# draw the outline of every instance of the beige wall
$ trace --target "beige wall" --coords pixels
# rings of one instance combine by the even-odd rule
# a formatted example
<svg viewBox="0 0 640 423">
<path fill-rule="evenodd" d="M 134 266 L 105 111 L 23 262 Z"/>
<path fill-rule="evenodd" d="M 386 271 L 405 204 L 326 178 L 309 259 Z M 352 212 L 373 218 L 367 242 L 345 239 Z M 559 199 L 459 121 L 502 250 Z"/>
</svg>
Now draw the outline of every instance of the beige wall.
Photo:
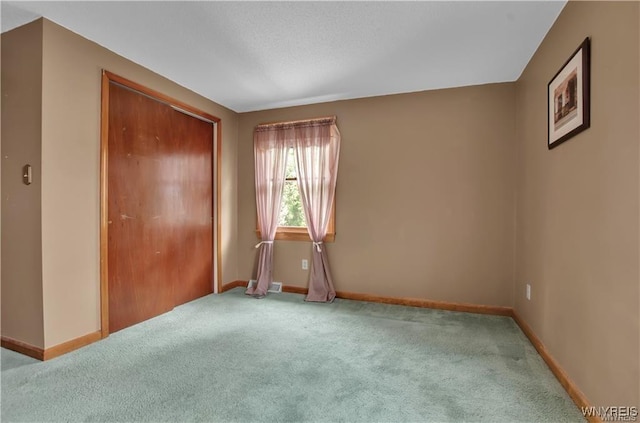
<svg viewBox="0 0 640 423">
<path fill-rule="evenodd" d="M 255 125 L 264 122 L 336 115 L 342 139 L 337 192 L 336 241 L 327 247 L 337 290 L 401 297 L 508 306 L 512 304 L 514 251 L 514 130 L 515 89 L 513 84 L 508 83 L 360 99 L 241 114 L 238 145 L 239 259 L 239 278 L 245 281 L 254 276 L 256 233 L 256 224 L 252 133 Z M 290 285 L 307 287 L 308 271 L 301 270 L 301 259 L 310 257 L 311 246 L 309 242 L 276 241 L 274 279 Z"/>
<path fill-rule="evenodd" d="M 1 258 L 2 302 L 2 336 L 19 340 L 41 348 L 44 344 L 43 323 L 43 307 L 41 244 L 41 123 L 42 99 L 41 95 L 42 81 L 42 22 L 38 21 L 2 34 L 2 104 L 1 111 L 2 127 L 1 131 L 2 183 L 2 254 Z M 33 170 L 33 183 L 28 186 L 22 183 L 22 166 L 30 164 Z"/>
<path fill-rule="evenodd" d="M 44 177 L 42 187 L 42 253 L 44 308 L 44 347 L 50 347 L 100 329 L 99 312 L 99 188 L 100 102 L 101 70 L 105 69 L 187 103 L 222 119 L 223 136 L 222 145 L 222 208 L 223 283 L 236 279 L 236 167 L 237 114 L 212 102 L 49 21 L 44 20 L 42 91 L 42 173 Z"/>
<path fill-rule="evenodd" d="M 518 143 L 517 200 L 517 260 L 515 308 L 532 327 L 552 354 L 594 405 L 640 405 L 639 372 L 640 351 L 639 284 L 639 106 L 639 2 L 572 2 L 565 8 L 517 83 L 517 139 Z M 591 128 L 552 150 L 547 150 L 546 119 L 546 84 L 587 35 L 592 39 Z M 526 282 L 532 284 L 532 300 L 527 302 L 524 295 Z"/>
</svg>

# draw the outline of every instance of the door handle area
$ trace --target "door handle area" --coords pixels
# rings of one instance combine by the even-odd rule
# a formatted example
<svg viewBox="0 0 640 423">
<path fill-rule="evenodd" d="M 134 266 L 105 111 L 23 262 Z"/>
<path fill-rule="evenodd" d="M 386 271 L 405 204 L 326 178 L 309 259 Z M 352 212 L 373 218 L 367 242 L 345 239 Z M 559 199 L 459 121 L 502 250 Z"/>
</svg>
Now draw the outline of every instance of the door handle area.
<svg viewBox="0 0 640 423">
<path fill-rule="evenodd" d="M 22 171 L 23 183 L 26 185 L 30 185 L 32 182 L 32 169 L 31 165 L 27 164 L 25 166 L 24 164 Z"/>
</svg>

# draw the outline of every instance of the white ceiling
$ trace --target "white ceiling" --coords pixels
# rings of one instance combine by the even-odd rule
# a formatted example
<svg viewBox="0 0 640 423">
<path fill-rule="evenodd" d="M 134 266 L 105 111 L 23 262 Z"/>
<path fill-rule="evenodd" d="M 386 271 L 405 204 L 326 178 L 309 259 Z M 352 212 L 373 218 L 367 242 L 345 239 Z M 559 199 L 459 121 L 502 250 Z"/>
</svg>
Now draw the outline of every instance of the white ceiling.
<svg viewBox="0 0 640 423">
<path fill-rule="evenodd" d="M 562 1 L 525 1 L 367 2 L 244 2 L 185 2 L 163 1 L 123 2 L 82 1 L 68 2 L 30 2 L 2 1 L 2 33 L 43 16 L 218 103 L 238 112 L 250 111 L 344 99 L 516 80 L 566 3 Z"/>
</svg>

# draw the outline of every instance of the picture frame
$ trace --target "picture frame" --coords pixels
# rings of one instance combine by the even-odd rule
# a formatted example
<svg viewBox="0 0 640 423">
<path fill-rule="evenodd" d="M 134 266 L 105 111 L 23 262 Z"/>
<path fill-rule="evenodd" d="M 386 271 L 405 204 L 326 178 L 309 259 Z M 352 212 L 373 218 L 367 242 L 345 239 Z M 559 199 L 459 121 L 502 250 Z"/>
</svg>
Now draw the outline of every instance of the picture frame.
<svg viewBox="0 0 640 423">
<path fill-rule="evenodd" d="M 590 39 L 588 36 L 554 76 L 548 84 L 548 149 L 550 150 L 590 127 Z"/>
</svg>

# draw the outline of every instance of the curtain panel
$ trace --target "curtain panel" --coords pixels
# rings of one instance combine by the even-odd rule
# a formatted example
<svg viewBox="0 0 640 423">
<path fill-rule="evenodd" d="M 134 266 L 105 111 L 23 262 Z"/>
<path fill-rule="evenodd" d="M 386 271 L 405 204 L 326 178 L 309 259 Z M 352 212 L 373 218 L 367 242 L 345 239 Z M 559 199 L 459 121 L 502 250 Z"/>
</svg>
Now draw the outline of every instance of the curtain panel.
<svg viewBox="0 0 640 423">
<path fill-rule="evenodd" d="M 285 179 L 287 144 L 283 131 L 269 130 L 254 132 L 254 155 L 256 199 L 258 223 L 261 230 L 261 242 L 256 245 L 258 249 L 258 271 L 255 285 L 247 289 L 245 293 L 260 298 L 265 296 L 273 280 L 272 276 L 273 262 L 273 241 L 277 230 L 283 190 Z"/>
<path fill-rule="evenodd" d="M 334 121 L 330 124 L 305 126 L 296 128 L 293 143 L 296 155 L 299 188 L 304 212 L 306 219 L 308 232 L 313 243 L 311 265 L 307 301 L 324 302 L 331 302 L 336 297 L 328 259 L 323 240 L 326 235 L 335 197 L 340 144 L 340 134 Z"/>
</svg>

